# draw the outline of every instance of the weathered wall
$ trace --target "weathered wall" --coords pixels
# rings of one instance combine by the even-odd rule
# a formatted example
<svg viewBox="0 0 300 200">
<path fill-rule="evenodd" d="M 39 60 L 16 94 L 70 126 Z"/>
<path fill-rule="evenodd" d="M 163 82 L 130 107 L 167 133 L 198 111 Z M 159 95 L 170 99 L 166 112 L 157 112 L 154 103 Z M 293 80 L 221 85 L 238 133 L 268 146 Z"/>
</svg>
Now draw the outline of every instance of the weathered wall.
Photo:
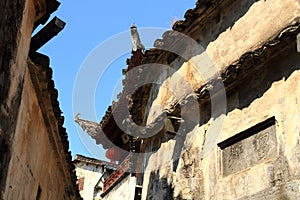
<svg viewBox="0 0 300 200">
<path fill-rule="evenodd" d="M 226 199 L 249 198 L 262 199 L 266 198 L 275 199 L 296 199 L 300 198 L 299 186 L 300 182 L 299 155 L 300 142 L 298 121 L 300 111 L 298 105 L 300 92 L 299 87 L 300 81 L 300 55 L 296 51 L 296 44 L 294 43 L 250 74 L 246 80 L 227 95 L 227 112 L 220 134 L 209 127 L 218 119 L 210 119 L 207 123 L 200 126 L 196 126 L 187 135 L 177 168 L 173 168 L 175 141 L 171 140 L 162 144 L 159 150 L 152 155 L 149 159 L 144 177 L 143 194 L 143 199 L 156 199 L 161 196 L 165 199 Z M 276 122 L 273 129 L 265 129 L 268 133 L 267 140 L 262 143 L 259 139 L 262 133 L 256 134 L 238 145 L 228 146 L 229 150 L 221 150 L 217 144 L 273 116 L 275 117 Z M 148 151 L 153 151 L 153 147 L 164 141 L 162 138 L 150 143 Z M 215 142 L 209 145 L 207 141 L 211 138 L 211 134 L 219 136 Z M 208 147 L 209 150 L 204 156 L 201 151 Z M 256 144 L 266 145 L 259 151 Z M 261 76 L 256 76 L 257 72 Z M 226 153 L 224 157 L 222 151 Z"/>
<path fill-rule="evenodd" d="M 241 57 L 242 54 L 255 49 L 262 44 L 276 35 L 287 26 L 299 20 L 300 12 L 299 0 L 285 0 L 287 1 L 273 0 L 269 1 L 259 0 L 253 4 L 243 16 L 234 23 L 232 27 L 221 33 L 216 40 L 210 43 L 207 47 L 207 53 L 214 61 L 219 71 Z M 239 9 L 233 8 L 233 12 L 238 12 Z M 241 4 L 248 1 L 241 1 Z"/>
<path fill-rule="evenodd" d="M 154 120 L 161 112 L 157 111 L 158 106 L 164 109 L 168 109 L 177 99 L 191 93 L 191 89 L 196 91 L 204 82 L 216 77 L 216 73 L 220 73 L 224 72 L 227 66 L 235 62 L 245 53 L 254 50 L 266 42 L 279 34 L 279 32 L 289 25 L 299 21 L 300 11 L 299 0 L 288 0 L 283 2 L 279 0 L 263 1 L 243 0 L 245 1 L 236 1 L 230 5 L 226 4 L 221 6 L 215 11 L 211 13 L 206 17 L 212 21 L 207 21 L 205 18 L 201 20 L 207 23 L 202 25 L 201 21 L 191 27 L 195 27 L 188 33 L 194 39 L 198 41 L 206 50 L 203 54 L 195 56 L 188 62 L 184 63 L 176 73 L 165 81 L 160 88 L 155 88 L 153 94 L 157 96 L 152 105 L 153 109 L 149 111 L 148 123 Z M 227 24 L 228 28 L 224 30 L 225 26 L 221 24 Z M 161 74 L 161 77 L 165 77 L 167 74 Z M 188 52 L 192 48 L 185 50 Z M 237 19 L 236 16 L 242 16 Z M 195 55 L 192 51 L 190 54 Z M 214 66 L 212 71 L 211 66 Z"/>
<path fill-rule="evenodd" d="M 281 51 L 274 52 L 274 57 L 246 73 L 236 86 L 227 90 L 227 113 L 191 128 L 186 137 L 178 164 L 173 161 L 175 141 L 166 139 L 167 135 L 160 135 L 147 141 L 147 151 L 155 151 L 146 161 L 142 199 L 213 199 L 300 199 L 299 184 L 299 132 L 298 119 L 299 111 L 298 106 L 300 67 L 300 57 L 296 50 L 296 44 L 293 43 Z M 255 49 L 277 35 L 285 27 L 299 20 L 300 12 L 299 1 L 294 0 L 282 1 L 275 0 L 251 2 L 247 10 L 232 26 L 218 35 L 213 42 L 208 34 L 209 40 L 205 40 L 205 35 L 200 35 L 209 56 L 213 61 L 219 73 L 224 72 L 226 66 L 233 63 L 240 58 L 242 54 Z M 205 82 L 203 76 L 197 73 L 189 63 L 184 63 L 178 71 L 180 76 L 175 74 L 164 82 L 162 87 L 152 92 L 154 96 L 158 94 L 150 110 L 147 122 L 151 122 L 160 114 L 157 110 L 157 104 L 168 110 L 177 100 L 172 91 L 179 92 L 178 96 L 189 94 L 188 87 L 180 87 L 188 80 L 193 90 L 197 89 Z M 275 117 L 276 122 L 274 127 L 264 130 L 268 136 L 263 138 L 263 143 L 259 138 L 264 134 L 260 132 L 240 143 L 229 146 L 227 150 L 221 150 L 217 144 L 273 116 Z M 200 152 L 207 147 L 211 133 L 216 134 L 210 127 L 225 116 L 225 120 L 217 141 L 209 145 L 211 149 L 206 156 Z M 216 25 L 210 24 L 203 30 L 199 27 L 194 28 L 194 38 L 201 32 L 210 33 Z M 238 7 L 231 7 L 231 16 L 236 12 Z M 235 6 L 251 1 L 239 1 Z M 172 162 L 163 166 L 164 159 Z M 200 58 L 194 57 L 196 62 L 201 62 Z M 257 148 L 257 144 L 264 145 L 266 146 Z M 160 146 L 159 150 L 155 152 L 156 146 Z M 221 8 L 221 19 L 224 19 Z M 225 8 L 225 13 L 230 13 Z M 213 77 L 213 73 L 208 75 Z"/>
<path fill-rule="evenodd" d="M 63 121 L 57 100 L 57 90 L 55 90 L 52 78 L 52 72 L 49 66 L 49 58 L 45 56 L 37 56 L 32 53 L 32 58 L 36 59 L 37 63 L 33 63 L 28 57 L 32 32 L 34 24 L 38 19 L 46 13 L 46 3 L 42 0 L 29 0 L 23 1 L 0 1 L 0 92 L 1 90 L 0 100 L 0 199 L 79 199 L 79 194 L 75 182 L 75 174 L 71 171 L 75 168 L 71 164 L 71 156 L 69 150 L 68 142 L 65 130 L 62 126 Z M 43 64 L 37 64 L 39 59 Z"/>
<path fill-rule="evenodd" d="M 83 188 L 80 192 L 81 197 L 86 200 L 93 199 L 98 200 L 96 199 L 100 199 L 100 195 L 101 189 L 99 193 L 94 190 L 96 185 L 98 182 L 103 173 L 102 168 L 102 167 L 97 165 L 85 163 L 83 162 L 79 162 L 75 164 L 76 168 L 76 175 L 78 179 L 79 181 L 79 179 L 84 177 Z"/>
<path fill-rule="evenodd" d="M 69 197 L 65 196 L 65 188 L 69 180 L 66 180 L 60 165 L 57 162 L 57 157 L 54 153 L 48 137 L 49 132 L 44 122 L 44 120 L 34 87 L 32 83 L 28 68 L 26 66 L 23 89 L 21 99 L 22 99 L 19 110 L 15 135 L 12 145 L 12 157 L 10 161 L 7 180 L 4 195 L 4 199 L 35 199 L 39 197 L 41 199 L 64 199 Z"/>
<path fill-rule="evenodd" d="M 200 127 L 196 127 L 190 134 L 186 144 L 187 150 L 182 154 L 174 180 L 175 190 L 175 196 L 185 199 L 203 198 L 204 199 L 235 199 L 239 198 L 246 199 L 296 199 L 300 198 L 299 185 L 300 181 L 299 158 L 299 127 L 298 123 L 299 119 L 299 99 L 300 56 L 295 50 L 294 44 L 291 50 L 272 60 L 264 66 L 265 70 L 260 72 L 260 77 L 249 77 L 249 81 L 237 88 L 234 94 L 228 97 L 229 101 L 233 104 L 235 108 L 227 114 L 217 142 L 221 142 L 240 132 L 252 127 L 270 117 L 275 117 L 276 122 L 273 130 L 267 130 L 268 136 L 260 148 L 266 147 L 265 151 L 260 151 L 254 144 L 260 142 L 259 138 L 260 134 L 255 134 L 252 138 L 253 143 L 249 141 L 238 146 L 231 145 L 226 159 L 222 154 L 222 150 L 215 144 L 207 156 L 203 156 L 199 153 L 205 140 L 209 136 L 205 133 L 214 120 Z M 249 164 L 247 162 L 255 156 L 259 156 L 259 160 L 256 160 Z M 229 167 L 225 162 L 232 162 L 234 165 Z M 272 139 L 271 134 L 275 134 L 275 138 Z M 229 173 L 224 171 L 229 169 Z"/>
<path fill-rule="evenodd" d="M 125 178 L 112 189 L 108 194 L 103 197 L 103 200 L 112 200 L 119 199 L 134 200 L 135 191 L 136 181 L 136 177 L 133 177 L 129 175 Z"/>
<path fill-rule="evenodd" d="M 8 164 L 11 156 L 11 147 L 16 125 L 16 119 L 18 114 L 18 110 L 20 102 L 23 84 L 23 79 L 26 62 L 29 49 L 29 46 L 33 24 L 34 17 L 34 7 L 32 1 L 11 1 L 1 1 L 0 6 L 0 39 L 0 89 L 1 93 L 0 98 L 0 106 L 1 110 L 0 115 L 1 122 L 0 129 L 0 155 L 1 153 L 0 162 L 0 200 L 2 195 L 4 185 L 6 180 Z"/>
</svg>

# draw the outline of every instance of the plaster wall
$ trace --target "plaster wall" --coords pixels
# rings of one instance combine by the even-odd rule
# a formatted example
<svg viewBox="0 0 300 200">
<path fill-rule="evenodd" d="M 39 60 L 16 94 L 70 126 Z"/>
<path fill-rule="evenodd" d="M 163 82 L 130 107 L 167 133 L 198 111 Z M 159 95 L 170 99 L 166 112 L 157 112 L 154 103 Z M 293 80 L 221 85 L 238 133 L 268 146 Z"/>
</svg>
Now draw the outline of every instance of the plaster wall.
<svg viewBox="0 0 300 200">
<path fill-rule="evenodd" d="M 69 180 L 65 179 L 61 165 L 57 162 L 57 158 L 50 143 L 48 129 L 45 124 L 44 120 L 31 79 L 27 67 L 25 67 L 24 83 L 19 111 L 15 136 L 12 147 L 12 158 L 10 161 L 8 173 L 8 177 L 6 181 L 6 186 L 4 194 L 4 199 L 34 199 L 38 198 L 45 199 L 71 199 L 68 195 L 67 188 Z"/>
<path fill-rule="evenodd" d="M 83 191 L 82 189 L 80 192 L 80 194 L 83 199 L 88 200 L 97 199 L 95 200 L 100 199 L 100 194 L 101 190 L 98 194 L 98 192 L 94 190 L 96 185 L 98 182 L 103 173 L 102 170 L 101 166 L 96 165 L 92 164 L 85 163 L 83 162 L 78 162 L 80 163 L 76 163 L 76 175 L 78 179 L 84 177 Z"/>
<path fill-rule="evenodd" d="M 22 0 L 16 1 L 1 1 L 0 6 L 0 31 L 0 63 L 0 88 L 1 92 L 0 103 L 0 117 L 1 121 L 0 130 L 0 199 L 77 199 L 74 183 L 71 182 L 71 175 L 70 171 L 72 166 L 68 165 L 67 159 L 71 160 L 64 151 L 66 144 L 60 136 L 60 132 L 58 124 L 51 101 L 50 90 L 53 86 L 42 78 L 52 74 L 47 74 L 42 70 L 47 68 L 49 73 L 49 66 L 36 66 L 28 57 L 32 32 L 35 21 L 45 14 L 46 5 L 44 1 Z M 42 83 L 32 79 L 33 68 L 40 70 L 38 74 L 39 78 L 43 79 Z M 44 96 L 39 95 L 37 91 L 42 84 L 44 88 Z M 42 109 L 41 104 L 47 104 L 47 107 Z"/>
<path fill-rule="evenodd" d="M 135 192 L 136 181 L 136 177 L 127 176 L 126 178 L 125 178 L 112 189 L 108 194 L 103 197 L 103 200 L 112 200 L 119 199 L 134 200 Z"/>
<path fill-rule="evenodd" d="M 230 5 L 224 5 L 208 16 L 207 18 L 213 18 L 209 24 L 201 24 L 201 20 L 189 33 L 194 40 L 198 40 L 201 46 L 205 48 L 205 52 L 194 56 L 187 62 L 183 63 L 180 67 L 174 65 L 174 69 L 178 68 L 177 72 L 165 79 L 166 75 L 171 72 L 162 73 L 161 75 L 165 80 L 160 87 L 154 87 L 153 95 L 157 95 L 151 106 L 152 109 L 148 108 L 149 112 L 147 123 L 151 123 L 165 109 L 169 109 L 174 103 L 193 91 L 198 89 L 208 81 L 216 77 L 224 71 L 228 65 L 235 62 L 245 53 L 256 49 L 263 44 L 276 36 L 286 27 L 294 23 L 299 22 L 300 10 L 299 0 L 290 0 L 284 1 L 278 0 L 262 1 L 244 0 L 234 2 Z M 190 52 L 192 48 L 187 48 L 185 54 L 188 55 L 194 55 L 194 52 Z M 220 24 L 226 24 L 228 28 L 224 27 Z M 241 17 L 236 19 L 236 15 Z M 215 21 L 216 17 L 220 20 Z"/>
<path fill-rule="evenodd" d="M 296 51 L 296 44 L 292 43 L 287 48 L 275 53 L 273 57 L 253 71 L 237 86 L 226 93 L 226 107 L 227 112 L 191 128 L 185 139 L 179 161 L 174 160 L 174 155 L 176 144 L 175 140 L 166 140 L 166 135 L 161 135 L 147 141 L 147 151 L 152 151 L 154 146 L 160 146 L 159 150 L 152 153 L 146 160 L 142 199 L 198 199 L 299 199 L 299 137 L 299 112 L 298 105 L 300 68 L 299 55 Z M 242 54 L 255 49 L 274 37 L 287 26 L 299 21 L 300 12 L 299 1 L 293 0 L 283 1 L 271 0 L 253 2 L 242 16 L 235 21 L 231 27 L 218 34 L 215 40 L 205 41 L 205 35 L 198 35 L 206 46 L 206 53 L 194 57 L 179 68 L 177 72 L 168 78 L 163 83 L 161 87 L 156 87 L 152 93 L 153 104 L 148 108 L 149 112 L 147 123 L 153 122 L 164 109 L 170 109 L 174 103 L 201 86 L 217 74 L 210 72 L 209 67 L 213 65 L 217 73 L 224 72 L 226 66 L 238 60 Z M 224 174 L 222 151 L 217 144 L 271 117 L 275 117 L 275 132 L 276 142 L 271 144 L 275 153 L 269 158 L 233 173 Z M 216 125 L 221 126 L 221 130 L 217 132 L 212 127 Z M 201 68 L 202 73 L 198 73 L 193 62 Z M 233 13 L 237 7 L 229 7 Z M 243 154 L 246 163 L 248 153 Z M 162 165 L 165 158 L 169 163 Z M 204 58 L 209 58 L 208 62 L 203 62 Z M 196 27 L 193 34 L 197 35 Z M 204 30 L 209 34 L 209 30 Z"/>
</svg>

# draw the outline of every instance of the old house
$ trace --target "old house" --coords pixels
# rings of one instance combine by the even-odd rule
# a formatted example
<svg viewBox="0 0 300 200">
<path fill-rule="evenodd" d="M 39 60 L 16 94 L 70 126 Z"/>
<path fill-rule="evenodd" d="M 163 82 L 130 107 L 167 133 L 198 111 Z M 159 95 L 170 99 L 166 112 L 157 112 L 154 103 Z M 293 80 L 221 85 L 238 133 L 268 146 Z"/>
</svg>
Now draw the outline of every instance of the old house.
<svg viewBox="0 0 300 200">
<path fill-rule="evenodd" d="M 57 98 L 58 94 L 52 79 L 52 70 L 49 65 L 49 58 L 45 55 L 35 52 L 64 28 L 65 22 L 54 16 L 43 28 L 32 37 L 33 30 L 41 24 L 45 24 L 60 4 L 57 0 L 21 0 L 15 1 L 5 0 L 0 2 L 0 122 L 0 199 L 81 199 L 76 182 L 77 181 L 72 162 L 66 130 L 63 126 L 64 118 L 61 114 Z"/>
<path fill-rule="evenodd" d="M 171 30 L 164 33 L 161 39 L 155 41 L 154 48 L 144 51 L 139 41 L 134 43 L 132 57 L 128 61 L 128 67 L 125 71 L 124 89 L 118 102 L 114 103 L 100 123 L 95 123 L 91 126 L 77 121 L 94 139 L 106 149 L 114 149 L 115 160 L 119 160 L 119 175 L 108 178 L 107 186 L 102 199 L 114 199 L 115 195 L 120 196 L 129 191 L 138 195 L 128 195 L 125 199 L 299 199 L 300 169 L 299 101 L 300 91 L 300 50 L 299 32 L 300 2 L 296 0 L 222 0 L 198 0 L 195 8 L 187 11 L 184 20 L 177 21 Z M 131 95 L 129 88 L 133 85 L 139 85 Z M 135 31 L 132 39 L 138 41 Z M 114 118 L 112 113 L 117 113 L 118 117 Z"/>
<path fill-rule="evenodd" d="M 78 180 L 78 186 L 80 194 L 83 199 L 101 199 L 102 190 L 103 188 L 103 184 L 104 180 L 112 174 L 116 168 L 116 165 L 109 163 L 108 162 L 96 159 L 77 154 L 73 162 L 75 166 L 76 175 Z"/>
</svg>

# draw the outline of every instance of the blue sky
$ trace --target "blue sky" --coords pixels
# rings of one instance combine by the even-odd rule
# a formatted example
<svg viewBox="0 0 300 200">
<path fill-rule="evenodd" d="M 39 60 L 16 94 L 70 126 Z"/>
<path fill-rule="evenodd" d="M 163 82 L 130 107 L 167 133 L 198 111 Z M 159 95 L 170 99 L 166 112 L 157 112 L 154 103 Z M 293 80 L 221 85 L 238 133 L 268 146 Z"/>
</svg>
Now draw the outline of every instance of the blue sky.
<svg viewBox="0 0 300 200">
<path fill-rule="evenodd" d="M 101 1 L 97 0 L 79 1 L 65 1 L 61 0 L 61 5 L 57 11 L 51 17 L 57 16 L 67 23 L 63 31 L 56 37 L 50 41 L 38 51 L 49 56 L 51 60 L 51 66 L 53 69 L 55 85 L 59 92 L 59 100 L 61 108 L 65 117 L 65 125 L 69 136 L 70 148 L 72 155 L 81 154 L 107 160 L 104 156 L 104 151 L 101 146 L 97 146 L 93 140 L 88 137 L 83 140 L 90 140 L 86 143 L 79 137 L 80 133 L 85 135 L 74 121 L 74 113 L 80 112 L 82 118 L 93 120 L 100 121 L 107 108 L 111 103 L 117 83 L 122 77 L 122 69 L 126 67 L 126 58 L 130 56 L 129 53 L 122 55 L 112 62 L 101 78 L 96 88 L 95 103 L 96 120 L 91 113 L 85 111 L 85 95 L 80 98 L 81 105 L 80 110 L 72 110 L 74 85 L 78 74 L 84 63 L 95 48 L 111 38 L 125 31 L 128 31 L 133 21 L 139 28 L 148 27 L 157 27 L 166 29 L 170 29 L 173 19 L 182 19 L 187 9 L 195 7 L 195 0 L 178 1 L 164 0 L 140 1 L 135 0 L 129 1 Z M 145 41 L 148 48 L 153 44 L 154 39 L 161 36 L 156 33 L 152 34 L 153 41 Z M 118 51 L 118 44 L 106 50 L 112 51 Z M 130 45 L 130 37 L 125 38 L 125 43 Z M 94 62 L 101 62 L 101 56 L 100 58 Z M 141 38 L 144 43 L 143 36 L 141 33 Z M 90 87 L 85 89 L 89 91 Z"/>
</svg>

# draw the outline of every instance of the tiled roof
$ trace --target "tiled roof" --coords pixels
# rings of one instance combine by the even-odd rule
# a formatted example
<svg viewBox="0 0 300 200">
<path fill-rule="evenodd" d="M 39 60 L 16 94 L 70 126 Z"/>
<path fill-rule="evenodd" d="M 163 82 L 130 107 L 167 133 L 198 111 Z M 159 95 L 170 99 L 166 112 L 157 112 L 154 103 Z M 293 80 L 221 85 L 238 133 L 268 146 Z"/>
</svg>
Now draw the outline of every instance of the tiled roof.
<svg viewBox="0 0 300 200">
<path fill-rule="evenodd" d="M 79 193 L 78 187 L 76 183 L 77 179 L 75 172 L 75 168 L 72 162 L 71 152 L 69 150 L 69 143 L 66 128 L 63 127 L 64 119 L 62 112 L 59 106 L 58 97 L 58 92 L 52 79 L 52 70 L 49 64 L 51 63 L 48 56 L 35 52 L 37 49 L 31 48 L 29 58 L 29 70 L 37 95 L 38 99 L 46 125 L 49 130 L 49 137 L 52 148 L 58 159 L 62 159 L 64 161 L 60 161 L 63 172 L 66 178 L 70 180 L 71 186 L 68 186 L 68 192 L 74 199 L 82 199 Z M 55 33 L 46 39 L 42 37 L 36 38 L 35 42 L 40 43 L 42 45 L 56 35 L 59 31 L 63 29 L 65 23 L 56 17 L 39 32 L 35 35 L 39 35 L 41 31 L 45 30 L 43 35 L 47 34 L 55 29 Z M 41 24 L 45 24 L 48 20 L 51 14 L 56 11 L 60 4 L 57 0 L 46 0 L 46 11 L 34 25 L 34 29 Z M 49 28 L 49 24 L 53 25 L 53 21 L 55 26 Z M 59 25 L 60 29 L 57 29 L 57 25 Z M 31 42 L 33 46 L 33 39 Z M 57 136 L 57 130 L 58 132 L 58 139 Z"/>
<path fill-rule="evenodd" d="M 187 11 L 184 16 L 185 20 L 179 20 L 173 25 L 172 29 L 179 32 L 183 32 L 188 31 L 184 28 L 187 27 L 196 20 L 199 16 L 203 15 L 212 8 L 218 4 L 216 3 L 221 1 L 213 0 L 198 0 L 196 3 L 196 7 L 192 9 L 187 10 Z M 146 50 L 143 60 L 143 64 L 150 63 L 155 63 L 164 51 L 160 50 L 161 49 L 151 48 L 153 49 Z M 137 97 L 138 96 L 144 96 L 146 100 L 147 99 L 148 91 L 143 94 L 143 91 L 147 91 L 151 89 L 151 85 L 145 85 L 140 88 L 133 94 L 132 99 L 136 102 L 131 102 L 134 104 L 138 104 L 137 100 L 140 99 L 139 101 L 144 100 Z M 105 114 L 100 122 L 101 126 L 104 126 L 107 122 L 111 115 L 112 111 L 112 107 L 110 106 L 109 106 Z M 167 37 L 166 38 L 160 39 L 154 42 L 154 46 L 158 45 L 162 45 L 166 42 L 163 40 L 167 40 L 168 34 L 166 34 L 162 35 Z M 128 66 L 127 69 L 123 70 L 125 73 L 131 68 L 133 60 L 128 58 L 127 63 Z M 138 123 L 142 121 L 141 119 L 137 119 L 136 114 L 132 113 L 131 113 L 134 120 Z M 117 102 L 113 102 L 113 104 L 117 104 L 122 101 L 118 98 Z M 125 79 L 124 82 L 128 81 L 128 79 L 125 75 Z M 118 96 L 122 98 L 122 93 Z"/>
<path fill-rule="evenodd" d="M 84 162 L 97 165 L 101 166 L 105 166 L 110 168 L 112 169 L 116 169 L 117 167 L 117 165 L 112 163 L 101 160 L 100 160 L 93 158 L 92 158 L 78 154 L 77 154 L 74 159 L 73 163 Z"/>
<path fill-rule="evenodd" d="M 58 92 L 54 85 L 54 81 L 52 79 L 52 70 L 49 66 L 49 62 L 50 62 L 48 57 L 39 53 L 32 53 L 30 58 L 34 64 L 28 67 L 30 72 L 34 87 L 35 87 L 39 103 L 43 114 L 44 120 L 49 120 L 49 124 L 48 122 L 46 127 L 51 129 L 52 116 L 54 115 L 57 126 L 53 127 L 58 130 L 58 137 L 57 139 L 56 130 L 51 130 L 52 134 L 53 135 L 49 134 L 51 145 L 58 159 L 62 159 L 66 162 L 61 163 L 64 170 L 68 170 L 65 173 L 70 179 L 72 186 L 69 190 L 73 191 L 73 195 L 78 199 L 81 199 L 79 192 L 78 187 L 76 183 L 77 179 L 75 172 L 75 168 L 72 162 L 72 158 L 71 153 L 69 150 L 69 145 L 68 136 L 66 130 L 63 126 L 64 121 L 64 117 L 62 116 L 62 112 L 59 106 L 58 97 Z M 66 163 L 66 168 L 64 168 L 64 163 Z M 39 67 L 33 67 L 37 65 Z M 62 150 L 63 154 L 60 154 Z"/>
<path fill-rule="evenodd" d="M 236 75 L 240 69 L 247 65 L 260 63 L 267 59 L 271 56 L 274 51 L 282 46 L 286 45 L 286 40 L 290 40 L 290 34 L 294 37 L 299 31 L 299 24 L 295 24 L 285 28 L 278 36 L 271 40 L 264 43 L 260 48 L 242 55 L 239 60 L 224 68 L 224 71 L 220 73 L 226 87 L 234 82 Z M 187 11 L 184 16 L 185 20 L 179 20 L 173 25 L 172 29 L 179 32 L 186 34 L 193 30 L 199 21 L 204 20 L 206 16 L 223 2 L 219 0 L 198 0 L 196 3 L 196 7 Z M 153 63 L 159 63 L 166 64 L 170 63 L 178 57 L 178 56 L 160 49 L 163 45 L 173 45 L 170 42 L 172 35 L 172 31 L 167 31 L 162 35 L 162 39 L 157 39 L 154 43 L 155 47 L 145 51 L 145 53 L 142 64 Z M 152 86 L 150 83 L 141 87 L 132 94 L 130 98 L 130 103 L 129 107 L 131 116 L 136 123 L 140 124 L 143 120 L 143 110 L 141 109 L 141 105 L 146 105 Z M 109 106 L 105 114 L 100 122 L 101 127 L 105 126 L 109 129 L 114 129 L 118 127 L 115 124 L 107 123 L 112 116 L 112 106 Z M 198 101 L 207 101 L 209 94 L 205 87 L 214 84 L 214 79 L 212 81 L 201 86 L 197 92 L 198 94 Z M 122 71 L 126 73 L 131 64 L 132 60 L 128 58 L 127 62 L 128 68 Z M 113 102 L 113 105 L 118 105 L 122 100 L 122 91 L 117 102 Z M 129 78 L 125 76 L 125 83 Z M 169 60 L 163 60 L 166 56 Z M 155 77 L 155 74 L 150 75 Z M 143 73 L 147 73 L 145 70 Z"/>
</svg>

